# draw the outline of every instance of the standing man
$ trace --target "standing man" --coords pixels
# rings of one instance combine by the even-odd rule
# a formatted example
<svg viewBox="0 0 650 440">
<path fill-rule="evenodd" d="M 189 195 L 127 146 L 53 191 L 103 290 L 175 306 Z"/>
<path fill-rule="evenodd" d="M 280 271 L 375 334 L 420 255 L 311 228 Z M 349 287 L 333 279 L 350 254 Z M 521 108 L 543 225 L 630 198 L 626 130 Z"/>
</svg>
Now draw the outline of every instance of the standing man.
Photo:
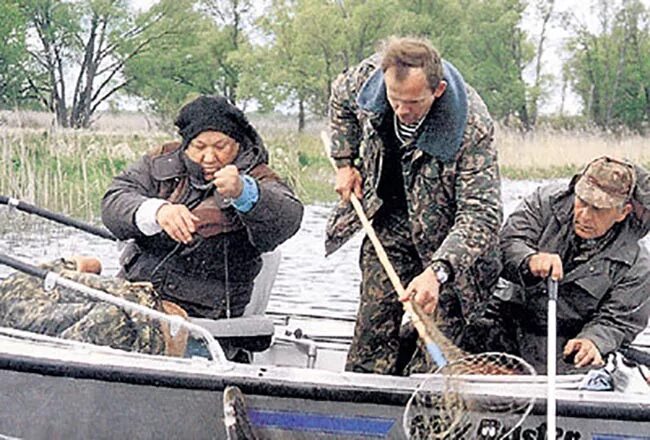
<svg viewBox="0 0 650 440">
<path fill-rule="evenodd" d="M 443 333 L 458 343 L 465 321 L 495 282 L 499 269 L 496 247 L 502 212 L 497 155 L 493 143 L 493 124 L 485 104 L 451 64 L 443 60 L 428 41 L 415 38 L 390 38 L 382 51 L 342 74 L 333 82 L 329 114 L 332 137 L 332 156 L 338 168 L 335 188 L 343 200 L 328 223 L 326 250 L 328 254 L 339 248 L 360 226 L 348 201 L 352 192 L 358 196 L 410 297 L 427 313 L 434 314 Z M 360 262 L 362 274 L 361 297 L 354 337 L 348 356 L 346 370 L 382 374 L 401 374 L 402 365 L 410 361 L 409 371 L 427 371 L 433 366 L 421 350 L 412 360 L 409 353 L 404 362 L 397 356 L 403 349 L 399 335 L 403 312 L 402 306 L 367 237 L 362 244 Z"/>
</svg>

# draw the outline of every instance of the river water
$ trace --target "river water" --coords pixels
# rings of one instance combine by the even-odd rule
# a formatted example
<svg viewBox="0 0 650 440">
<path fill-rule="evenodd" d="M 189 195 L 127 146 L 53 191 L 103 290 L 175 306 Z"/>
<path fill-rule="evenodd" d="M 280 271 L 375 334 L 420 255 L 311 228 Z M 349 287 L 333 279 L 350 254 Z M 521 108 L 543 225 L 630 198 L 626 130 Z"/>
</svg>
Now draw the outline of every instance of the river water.
<svg viewBox="0 0 650 440">
<path fill-rule="evenodd" d="M 269 305 L 269 310 L 285 313 L 298 313 L 351 318 L 355 316 L 358 300 L 359 282 L 358 255 L 361 233 L 330 257 L 324 258 L 324 229 L 331 206 L 321 205 L 306 206 L 305 214 L 301 228 L 297 234 L 281 246 L 282 260 Z M 0 207 L 0 251 L 28 262 L 39 263 L 59 257 L 77 254 L 94 255 L 103 262 L 104 274 L 111 275 L 117 273 L 119 250 L 115 243 L 69 228 L 53 224 L 26 214 Z M 504 180 L 503 185 L 504 208 L 506 217 L 528 193 L 533 191 L 535 187 L 549 181 L 512 181 Z M 0 278 L 4 278 L 12 270 L 0 265 Z M 650 242 L 647 236 L 644 245 L 650 249 Z"/>
</svg>

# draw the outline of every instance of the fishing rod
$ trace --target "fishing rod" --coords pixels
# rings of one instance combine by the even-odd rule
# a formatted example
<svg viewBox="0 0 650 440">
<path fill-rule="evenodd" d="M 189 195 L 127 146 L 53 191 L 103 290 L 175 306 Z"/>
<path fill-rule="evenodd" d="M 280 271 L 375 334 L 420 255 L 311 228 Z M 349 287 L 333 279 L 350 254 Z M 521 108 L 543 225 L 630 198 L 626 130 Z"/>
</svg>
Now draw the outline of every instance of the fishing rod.
<svg viewBox="0 0 650 440">
<path fill-rule="evenodd" d="M 207 330 L 178 316 L 170 315 L 90 287 L 78 282 L 66 278 L 59 274 L 22 261 L 0 252 L 0 264 L 7 266 L 19 271 L 43 280 L 43 287 L 47 292 L 58 286 L 70 289 L 98 300 L 116 305 L 130 311 L 137 312 L 167 322 L 171 328 L 186 328 L 192 333 L 200 335 L 206 342 L 208 351 L 212 359 L 216 361 L 221 368 L 228 369 L 230 364 L 225 355 L 221 346 Z"/>
<path fill-rule="evenodd" d="M 549 276 L 547 282 L 548 299 L 547 322 L 547 418 L 547 432 L 552 433 L 556 433 L 556 386 L 557 364 L 556 352 L 557 348 L 557 311 L 558 289 L 558 281 L 553 279 Z"/>
<path fill-rule="evenodd" d="M 111 232 L 104 228 L 95 226 L 91 224 L 45 209 L 25 202 L 15 198 L 0 195 L 0 205 L 4 204 L 14 209 L 39 216 L 66 226 L 70 226 L 97 236 L 113 241 L 119 241 Z"/>
</svg>

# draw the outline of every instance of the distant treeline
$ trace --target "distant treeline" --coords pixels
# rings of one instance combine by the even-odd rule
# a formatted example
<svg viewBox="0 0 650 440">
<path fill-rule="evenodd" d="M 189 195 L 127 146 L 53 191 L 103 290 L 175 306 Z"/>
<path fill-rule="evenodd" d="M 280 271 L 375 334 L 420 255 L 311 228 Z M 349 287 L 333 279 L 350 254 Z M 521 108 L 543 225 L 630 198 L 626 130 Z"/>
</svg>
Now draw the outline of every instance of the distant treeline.
<svg viewBox="0 0 650 440">
<path fill-rule="evenodd" d="M 539 108 L 559 84 L 563 96 L 570 89 L 581 99 L 583 111 L 578 122 L 608 130 L 626 129 L 643 132 L 650 118 L 650 13 L 641 0 L 594 1 L 589 22 L 571 13 L 557 13 L 555 0 L 162 0 L 144 12 L 130 8 L 138 1 L 114 0 L 3 0 L 0 4 L 0 83 L 0 108 L 43 109 L 53 112 L 60 127 L 88 127 L 101 103 L 114 104 L 117 95 L 139 98 L 147 110 L 169 121 L 181 104 L 197 94 L 224 94 L 241 105 L 254 100 L 265 110 L 290 107 L 298 110 L 298 128 L 303 129 L 307 114 L 324 115 L 331 83 L 337 74 L 374 52 L 380 40 L 392 35 L 427 36 L 448 60 L 455 64 L 486 101 L 492 114 L 503 124 L 528 131 L 540 123 Z M 548 36 L 560 27 L 570 34 L 563 51 L 562 77 L 547 76 L 542 68 L 548 54 Z M 564 123 L 562 106 L 551 122 Z"/>
</svg>

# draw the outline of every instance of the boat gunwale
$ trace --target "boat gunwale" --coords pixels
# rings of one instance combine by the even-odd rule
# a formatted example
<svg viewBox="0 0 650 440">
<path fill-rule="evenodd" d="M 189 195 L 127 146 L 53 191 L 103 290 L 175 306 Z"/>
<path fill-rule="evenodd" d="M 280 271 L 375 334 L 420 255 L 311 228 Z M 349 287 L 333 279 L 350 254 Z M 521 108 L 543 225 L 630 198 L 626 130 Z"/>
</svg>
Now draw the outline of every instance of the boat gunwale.
<svg viewBox="0 0 650 440">
<path fill-rule="evenodd" d="M 395 377 L 344 372 L 338 373 L 300 368 L 235 364 L 235 368 L 225 372 L 206 368 L 207 361 L 192 359 L 162 359 L 158 356 L 137 355 L 133 358 L 150 359 L 163 363 L 171 361 L 176 368 L 155 368 L 153 364 L 129 366 L 108 363 L 88 362 L 81 358 L 75 360 L 40 356 L 36 353 L 20 354 L 0 350 L 0 369 L 33 374 L 136 385 L 212 391 L 223 391 L 227 385 L 237 385 L 245 395 L 267 396 L 277 398 L 297 398 L 318 401 L 338 401 L 352 403 L 374 404 L 404 407 L 423 377 Z M 620 419 L 630 421 L 650 421 L 650 396 L 605 392 L 595 392 L 563 389 L 558 391 L 558 415 L 568 417 Z M 533 413 L 543 414 L 545 410 L 545 399 L 537 398 Z M 115 356 L 128 357 L 131 353 L 104 353 L 97 351 L 98 356 L 107 355 L 105 361 Z M 77 351 L 68 357 L 88 355 L 87 351 L 83 352 Z M 7 337 L 0 335 L 0 341 Z"/>
</svg>

